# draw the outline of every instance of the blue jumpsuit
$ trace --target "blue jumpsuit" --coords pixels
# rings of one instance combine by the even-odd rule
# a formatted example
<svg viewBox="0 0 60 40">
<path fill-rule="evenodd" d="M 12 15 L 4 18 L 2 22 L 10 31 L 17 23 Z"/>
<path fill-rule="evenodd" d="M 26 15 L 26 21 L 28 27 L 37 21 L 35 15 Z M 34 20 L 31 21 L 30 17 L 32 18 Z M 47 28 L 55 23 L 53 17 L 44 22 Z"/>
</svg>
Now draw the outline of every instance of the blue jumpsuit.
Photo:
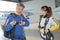
<svg viewBox="0 0 60 40">
<path fill-rule="evenodd" d="M 14 18 L 15 15 L 11 14 L 13 15 L 9 15 L 7 19 L 8 19 L 8 23 L 4 29 L 5 31 L 9 31 L 14 27 L 9 23 L 12 22 L 14 19 L 17 23 L 21 21 L 21 20 L 25 22 L 26 23 L 22 26 L 18 24 L 16 24 L 14 34 L 16 36 L 12 39 L 15 40 L 21 40 L 17 38 L 16 37 L 22 38 L 20 39 L 24 40 L 25 36 L 24 32 L 24 28 L 22 27 L 26 26 L 29 26 L 29 21 L 23 16 L 19 15 Z"/>
</svg>

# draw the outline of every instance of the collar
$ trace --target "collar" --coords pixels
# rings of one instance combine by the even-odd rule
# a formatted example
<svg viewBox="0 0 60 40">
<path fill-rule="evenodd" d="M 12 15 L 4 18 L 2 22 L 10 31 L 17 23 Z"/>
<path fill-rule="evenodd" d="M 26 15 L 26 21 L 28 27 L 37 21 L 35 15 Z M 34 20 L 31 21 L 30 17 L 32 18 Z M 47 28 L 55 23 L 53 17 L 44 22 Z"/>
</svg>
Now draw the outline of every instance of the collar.
<svg viewBox="0 0 60 40">
<path fill-rule="evenodd" d="M 21 15 L 16 11 L 13 12 L 17 15 Z"/>
</svg>

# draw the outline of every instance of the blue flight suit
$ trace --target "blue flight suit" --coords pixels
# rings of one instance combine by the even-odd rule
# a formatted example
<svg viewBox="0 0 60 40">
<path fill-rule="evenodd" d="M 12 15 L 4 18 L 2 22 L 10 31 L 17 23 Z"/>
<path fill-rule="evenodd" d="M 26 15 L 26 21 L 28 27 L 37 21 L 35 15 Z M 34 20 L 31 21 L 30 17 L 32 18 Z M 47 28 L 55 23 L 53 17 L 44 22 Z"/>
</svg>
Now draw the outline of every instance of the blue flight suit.
<svg viewBox="0 0 60 40">
<path fill-rule="evenodd" d="M 21 39 L 24 40 L 25 36 L 24 32 L 24 28 L 22 27 L 27 26 L 29 26 L 30 23 L 29 22 L 23 15 L 17 15 L 16 17 L 14 14 L 10 15 L 7 17 L 8 21 L 8 23 L 4 29 L 5 31 L 9 31 L 14 27 L 9 23 L 12 22 L 14 19 L 18 24 L 21 20 L 25 22 L 25 24 L 21 26 L 22 25 L 16 24 L 14 34 L 15 38 L 14 36 L 13 40 L 19 40 L 19 39 L 15 37 L 23 38 Z M 15 18 L 13 17 L 15 16 Z"/>
</svg>

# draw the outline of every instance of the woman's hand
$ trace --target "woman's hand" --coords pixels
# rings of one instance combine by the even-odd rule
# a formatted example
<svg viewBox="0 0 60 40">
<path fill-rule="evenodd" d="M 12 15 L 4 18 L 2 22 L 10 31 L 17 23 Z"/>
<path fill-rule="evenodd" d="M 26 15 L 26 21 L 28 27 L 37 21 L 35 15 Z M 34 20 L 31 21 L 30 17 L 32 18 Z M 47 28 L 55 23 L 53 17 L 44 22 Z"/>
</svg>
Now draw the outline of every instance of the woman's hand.
<svg viewBox="0 0 60 40">
<path fill-rule="evenodd" d="M 50 30 L 47 29 L 45 29 L 44 32 L 46 33 Z"/>
</svg>

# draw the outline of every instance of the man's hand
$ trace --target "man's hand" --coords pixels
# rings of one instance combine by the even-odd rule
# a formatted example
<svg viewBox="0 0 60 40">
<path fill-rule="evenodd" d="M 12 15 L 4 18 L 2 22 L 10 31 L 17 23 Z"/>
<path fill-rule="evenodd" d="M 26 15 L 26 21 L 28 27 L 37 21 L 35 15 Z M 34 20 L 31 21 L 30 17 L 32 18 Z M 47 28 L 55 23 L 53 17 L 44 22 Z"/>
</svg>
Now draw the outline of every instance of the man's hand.
<svg viewBox="0 0 60 40">
<path fill-rule="evenodd" d="M 16 25 L 16 21 L 13 20 L 10 24 L 13 26 Z"/>
<path fill-rule="evenodd" d="M 19 22 L 19 25 L 23 26 L 25 23 L 26 22 L 23 21 Z"/>
</svg>

